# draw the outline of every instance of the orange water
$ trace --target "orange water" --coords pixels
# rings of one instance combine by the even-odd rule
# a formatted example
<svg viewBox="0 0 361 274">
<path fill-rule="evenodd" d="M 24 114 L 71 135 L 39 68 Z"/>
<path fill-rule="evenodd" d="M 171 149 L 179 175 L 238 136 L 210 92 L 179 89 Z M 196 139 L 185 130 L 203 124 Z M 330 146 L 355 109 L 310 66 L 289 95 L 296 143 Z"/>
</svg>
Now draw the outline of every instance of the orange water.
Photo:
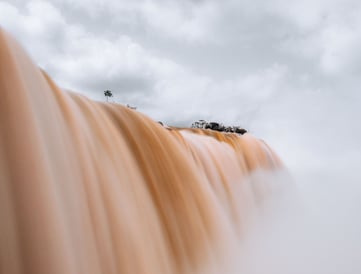
<svg viewBox="0 0 361 274">
<path fill-rule="evenodd" d="M 44 72 L 37 68 L 15 41 L 8 34 L 0 30 L 0 273 L 12 274 L 101 273 L 107 274 L 116 273 L 204 273 L 205 269 L 227 253 L 228 246 L 234 237 L 240 237 L 253 211 L 268 192 L 270 186 L 255 184 L 246 179 L 251 172 L 260 169 L 277 169 L 282 165 L 265 143 L 249 135 L 226 134 L 204 130 L 171 129 L 165 128 L 139 112 L 119 105 L 92 101 L 81 95 L 62 91 Z"/>
</svg>

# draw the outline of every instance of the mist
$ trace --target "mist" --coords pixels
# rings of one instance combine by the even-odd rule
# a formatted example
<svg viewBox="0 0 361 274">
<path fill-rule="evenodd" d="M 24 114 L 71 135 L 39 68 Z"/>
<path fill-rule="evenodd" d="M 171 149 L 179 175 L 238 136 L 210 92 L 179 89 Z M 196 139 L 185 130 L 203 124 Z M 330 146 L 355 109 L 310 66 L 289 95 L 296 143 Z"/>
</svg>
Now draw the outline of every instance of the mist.
<svg viewBox="0 0 361 274">
<path fill-rule="evenodd" d="M 299 274 L 303 273 L 316 274 L 329 274 L 344 273 L 351 274 L 360 273 L 361 269 L 360 255 L 361 249 L 361 241 L 359 235 L 361 224 L 359 217 L 360 208 L 359 199 L 361 190 L 355 178 L 335 175 L 325 176 L 308 174 L 294 179 L 298 189 L 289 190 L 280 197 L 268 202 L 266 209 L 256 223 L 255 228 L 243 242 L 235 273 L 261 274 L 265 273 L 274 274 Z"/>
<path fill-rule="evenodd" d="M 285 92 L 277 98 L 270 98 L 250 121 L 251 129 L 264 138 L 280 155 L 290 175 L 277 180 L 283 185 L 284 192 L 274 195 L 266 204 L 248 238 L 243 242 L 235 273 L 260 274 L 333 274 L 340 273 L 355 274 L 361 272 L 361 239 L 359 235 L 361 228 L 360 214 L 361 210 L 361 178 L 358 166 L 361 161 L 360 124 L 354 120 L 358 118 L 359 97 L 340 92 L 332 93 L 330 89 L 316 92 Z"/>
</svg>

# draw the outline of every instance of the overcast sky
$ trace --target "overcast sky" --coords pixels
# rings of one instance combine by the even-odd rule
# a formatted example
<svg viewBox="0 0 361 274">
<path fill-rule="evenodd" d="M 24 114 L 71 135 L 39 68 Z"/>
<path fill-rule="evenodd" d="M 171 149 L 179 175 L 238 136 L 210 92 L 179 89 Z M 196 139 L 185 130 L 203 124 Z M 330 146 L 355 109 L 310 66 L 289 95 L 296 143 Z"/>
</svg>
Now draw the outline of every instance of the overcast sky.
<svg viewBox="0 0 361 274">
<path fill-rule="evenodd" d="M 228 125 L 241 125 L 271 144 L 291 168 L 312 168 L 323 166 L 359 168 L 360 155 L 359 141 L 361 137 L 360 115 L 361 29 L 361 2 L 357 0 L 308 0 L 298 1 L 276 0 L 229 0 L 225 1 L 201 0 L 166 1 L 72 0 L 32 1 L 10 0 L 0 2 L 0 24 L 17 38 L 30 54 L 35 62 L 49 73 L 61 87 L 79 92 L 97 100 L 104 100 L 103 91 L 109 88 L 113 93 L 115 102 L 137 106 L 139 111 L 172 125 L 190 125 L 193 121 L 201 119 L 218 121 Z"/>
</svg>

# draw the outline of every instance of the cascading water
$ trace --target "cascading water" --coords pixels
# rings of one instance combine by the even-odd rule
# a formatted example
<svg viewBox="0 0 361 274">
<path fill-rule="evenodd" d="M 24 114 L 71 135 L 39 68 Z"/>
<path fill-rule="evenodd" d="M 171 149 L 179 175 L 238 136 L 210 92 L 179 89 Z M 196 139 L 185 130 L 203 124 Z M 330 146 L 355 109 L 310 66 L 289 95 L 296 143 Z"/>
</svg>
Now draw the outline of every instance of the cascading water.
<svg viewBox="0 0 361 274">
<path fill-rule="evenodd" d="M 266 144 L 248 134 L 242 136 L 204 130 L 165 128 L 138 112 L 119 105 L 95 102 L 79 95 L 61 91 L 45 72 L 37 68 L 13 39 L 3 31 L 0 31 L 0 273 L 12 274 L 25 273 L 30 274 L 85 273 L 89 274 L 136 273 L 206 273 L 231 253 L 232 244 L 242 238 L 257 208 L 271 190 L 272 186 L 249 175 L 259 170 L 274 171 L 282 168 L 280 161 Z"/>
</svg>

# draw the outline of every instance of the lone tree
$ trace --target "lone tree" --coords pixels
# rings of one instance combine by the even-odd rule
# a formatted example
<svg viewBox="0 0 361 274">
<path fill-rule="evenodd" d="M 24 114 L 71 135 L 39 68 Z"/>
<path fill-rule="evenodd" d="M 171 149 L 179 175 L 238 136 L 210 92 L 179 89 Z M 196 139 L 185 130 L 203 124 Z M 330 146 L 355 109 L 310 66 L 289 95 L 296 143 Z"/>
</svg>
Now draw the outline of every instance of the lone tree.
<svg viewBox="0 0 361 274">
<path fill-rule="evenodd" d="M 109 97 L 113 97 L 113 95 L 111 91 L 110 90 L 106 90 L 105 92 L 104 90 L 104 94 L 106 97 L 107 103 L 108 101 L 108 99 Z"/>
</svg>

